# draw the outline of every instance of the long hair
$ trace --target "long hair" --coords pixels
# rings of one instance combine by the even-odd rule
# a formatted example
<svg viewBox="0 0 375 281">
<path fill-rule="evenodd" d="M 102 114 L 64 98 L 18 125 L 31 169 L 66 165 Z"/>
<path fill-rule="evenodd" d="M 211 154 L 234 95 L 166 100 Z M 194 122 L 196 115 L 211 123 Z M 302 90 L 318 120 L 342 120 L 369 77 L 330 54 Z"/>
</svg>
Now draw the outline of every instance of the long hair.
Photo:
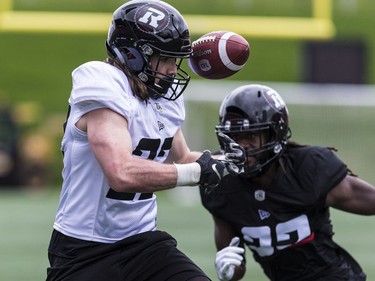
<svg viewBox="0 0 375 281">
<path fill-rule="evenodd" d="M 147 88 L 143 82 L 135 75 L 131 73 L 128 69 L 114 59 L 110 58 L 107 58 L 104 62 L 112 65 L 122 70 L 129 80 L 130 86 L 133 92 L 133 95 L 136 96 L 147 103 L 147 101 L 149 98 L 149 96 Z"/>
</svg>

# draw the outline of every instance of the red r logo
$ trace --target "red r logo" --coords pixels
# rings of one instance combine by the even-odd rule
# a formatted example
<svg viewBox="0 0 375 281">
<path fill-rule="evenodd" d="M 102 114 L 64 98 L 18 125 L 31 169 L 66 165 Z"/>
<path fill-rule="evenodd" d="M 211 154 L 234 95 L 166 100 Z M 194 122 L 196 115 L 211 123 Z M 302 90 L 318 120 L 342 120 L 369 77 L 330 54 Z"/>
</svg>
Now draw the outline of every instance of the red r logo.
<svg viewBox="0 0 375 281">
<path fill-rule="evenodd" d="M 151 33 L 160 32 L 168 26 L 169 22 L 168 12 L 162 7 L 156 4 L 148 4 L 143 6 L 138 9 L 135 15 L 135 21 L 138 28 L 143 31 L 147 33 Z"/>
</svg>

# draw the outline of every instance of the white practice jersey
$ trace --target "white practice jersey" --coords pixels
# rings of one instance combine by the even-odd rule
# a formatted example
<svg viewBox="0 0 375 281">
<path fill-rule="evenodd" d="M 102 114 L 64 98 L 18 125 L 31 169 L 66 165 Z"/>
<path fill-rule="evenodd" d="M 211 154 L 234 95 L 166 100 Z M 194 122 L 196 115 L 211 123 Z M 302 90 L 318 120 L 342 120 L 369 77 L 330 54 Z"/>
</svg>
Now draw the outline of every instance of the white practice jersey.
<svg viewBox="0 0 375 281">
<path fill-rule="evenodd" d="M 123 199 L 108 195 L 113 193 L 108 184 L 105 176 L 91 151 L 86 133 L 78 129 L 74 124 L 87 112 L 100 108 L 108 108 L 125 117 L 128 122 L 128 129 L 132 137 L 133 155 L 140 158 L 149 159 L 159 162 L 164 162 L 168 156 L 173 137 L 184 121 L 185 115 L 183 96 L 174 101 L 169 101 L 165 99 L 150 99 L 147 104 L 134 96 L 124 73 L 116 67 L 103 62 L 88 62 L 75 69 L 72 74 L 73 86 L 69 100 L 71 110 L 67 121 L 62 143 L 62 150 L 64 154 L 63 184 L 55 221 L 54 228 L 63 234 L 80 239 L 108 243 L 112 243 L 135 234 L 156 229 L 157 204 L 155 195 L 148 199 L 138 200 L 139 194 L 135 194 L 134 199 Z"/>
</svg>

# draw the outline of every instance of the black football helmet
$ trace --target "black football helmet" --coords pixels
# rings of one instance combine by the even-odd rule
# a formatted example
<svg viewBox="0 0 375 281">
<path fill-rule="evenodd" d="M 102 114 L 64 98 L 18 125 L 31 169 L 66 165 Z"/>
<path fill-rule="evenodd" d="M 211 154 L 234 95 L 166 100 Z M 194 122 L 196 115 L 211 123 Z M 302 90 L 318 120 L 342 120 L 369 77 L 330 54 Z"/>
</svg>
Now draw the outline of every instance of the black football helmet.
<svg viewBox="0 0 375 281">
<path fill-rule="evenodd" d="M 251 148 L 246 151 L 247 156 L 252 156 L 256 158 L 256 163 L 251 165 L 245 163 L 244 171 L 244 175 L 248 177 L 254 177 L 266 171 L 270 163 L 271 163 L 280 157 L 291 134 L 288 124 L 288 111 L 285 102 L 275 90 L 267 86 L 255 84 L 251 84 L 239 87 L 226 96 L 221 105 L 219 115 L 219 123 L 216 127 L 216 133 L 222 132 L 235 140 L 237 135 L 241 134 L 248 135 L 252 133 L 265 133 L 266 139 L 259 148 Z M 222 149 L 224 149 L 222 144 L 219 137 L 219 142 Z"/>
<path fill-rule="evenodd" d="M 189 29 L 183 17 L 174 7 L 160 0 L 134 0 L 126 3 L 121 6 L 114 12 L 112 21 L 107 35 L 106 46 L 108 55 L 120 63 L 140 78 L 147 87 L 151 98 L 157 98 L 161 97 L 171 100 L 177 99 L 185 89 L 191 79 L 188 73 L 181 69 L 181 63 L 184 58 L 189 58 L 192 52 Z M 150 61 L 152 54 L 156 54 L 162 57 L 171 57 L 176 58 L 176 65 L 178 70 L 176 76 L 168 76 L 151 69 Z M 158 84 L 155 83 L 156 75 L 159 80 Z M 172 93 L 166 94 L 170 88 Z"/>
</svg>

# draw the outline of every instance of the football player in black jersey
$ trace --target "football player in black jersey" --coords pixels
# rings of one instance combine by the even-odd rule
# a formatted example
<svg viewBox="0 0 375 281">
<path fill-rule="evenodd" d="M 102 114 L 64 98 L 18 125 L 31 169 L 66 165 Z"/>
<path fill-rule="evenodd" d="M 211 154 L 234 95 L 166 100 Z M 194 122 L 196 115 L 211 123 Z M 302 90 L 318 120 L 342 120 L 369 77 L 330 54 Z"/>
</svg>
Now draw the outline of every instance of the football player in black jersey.
<svg viewBox="0 0 375 281">
<path fill-rule="evenodd" d="M 360 215 L 375 215 L 375 188 L 354 175 L 334 153 L 334 149 L 316 146 L 301 145 L 290 140 L 291 132 L 288 125 L 288 111 L 284 101 L 274 89 L 263 85 L 251 84 L 237 88 L 223 100 L 220 110 L 220 123 L 215 127 L 223 154 L 228 150 L 228 137 L 246 150 L 246 159 L 243 164 L 243 174 L 224 177 L 219 186 L 210 192 L 201 189 L 202 203 L 213 216 L 217 251 L 215 264 L 219 280 L 240 280 L 245 274 L 245 244 L 252 252 L 254 257 L 270 280 L 276 281 L 311 281 L 366 280 L 366 276 L 356 261 L 342 248 L 332 240 L 333 234 L 329 211 L 329 207 Z M 228 157 L 236 161 L 236 155 L 229 153 Z"/>
</svg>

